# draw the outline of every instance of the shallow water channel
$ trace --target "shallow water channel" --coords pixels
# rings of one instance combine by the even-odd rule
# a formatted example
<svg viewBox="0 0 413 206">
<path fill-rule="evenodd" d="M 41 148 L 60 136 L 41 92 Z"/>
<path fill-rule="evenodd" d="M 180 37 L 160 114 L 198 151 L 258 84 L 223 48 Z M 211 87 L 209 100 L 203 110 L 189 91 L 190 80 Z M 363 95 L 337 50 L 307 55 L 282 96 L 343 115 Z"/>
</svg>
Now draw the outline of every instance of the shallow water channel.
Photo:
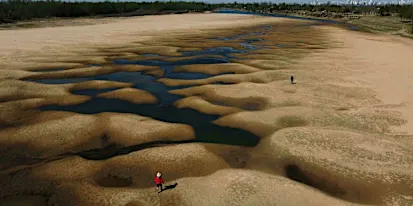
<svg viewBox="0 0 413 206">
<path fill-rule="evenodd" d="M 91 100 L 82 104 L 67 106 L 58 106 L 54 105 L 41 107 L 40 110 L 53 110 L 68 111 L 86 114 L 94 114 L 104 112 L 108 112 L 131 113 L 150 117 L 157 120 L 174 123 L 181 123 L 190 125 L 195 129 L 197 142 L 209 142 L 235 145 L 254 146 L 260 141 L 258 137 L 249 132 L 239 129 L 218 126 L 210 123 L 220 117 L 215 115 L 207 115 L 189 108 L 179 109 L 173 106 L 172 103 L 184 97 L 171 94 L 167 92 L 173 89 L 185 88 L 190 86 L 170 87 L 156 81 L 158 77 L 144 74 L 141 72 L 117 72 L 114 73 L 90 77 L 57 79 L 48 79 L 34 80 L 37 82 L 47 84 L 61 84 L 88 81 L 91 80 L 105 80 L 132 83 L 134 88 L 145 90 L 158 98 L 158 104 L 134 104 L 127 101 L 113 99 L 109 99 L 96 97 L 97 94 L 118 89 L 116 88 L 99 90 L 91 89 L 74 91 L 73 94 L 92 96 Z M 229 47 L 220 47 L 208 48 L 201 51 L 185 52 L 181 52 L 184 57 L 194 57 L 189 59 L 174 61 L 167 61 L 171 57 L 148 53 L 143 55 L 149 58 L 154 57 L 159 59 L 138 60 L 134 61 L 125 59 L 118 59 L 113 61 L 113 64 L 117 64 L 124 65 L 128 64 L 135 65 L 158 66 L 165 72 L 163 78 L 180 79 L 204 79 L 212 76 L 202 73 L 180 72 L 174 72 L 174 66 L 198 64 L 210 64 L 229 63 L 233 57 L 232 54 L 243 53 L 262 48 L 263 46 L 254 45 L 255 42 L 263 41 L 263 39 L 255 38 L 255 36 L 265 34 L 265 32 L 271 29 L 272 25 L 268 25 L 253 31 L 249 31 L 244 34 L 228 37 L 221 37 L 213 38 L 216 40 L 225 41 L 241 39 L 243 41 L 239 43 L 244 49 L 236 49 Z M 59 71 L 59 69 L 43 70 L 45 72 Z M 273 42 L 278 48 L 284 45 Z M 214 55 L 214 57 L 202 57 L 202 55 Z M 164 57 L 160 61 L 159 57 Z"/>
<path fill-rule="evenodd" d="M 41 107 L 40 110 L 51 110 L 68 111 L 85 114 L 93 114 L 105 112 L 131 113 L 150 117 L 154 119 L 166 122 L 187 124 L 192 126 L 196 133 L 196 141 L 201 142 L 209 142 L 236 145 L 253 146 L 258 143 L 259 138 L 251 133 L 243 130 L 215 125 L 210 122 L 216 120 L 220 116 L 204 114 L 192 109 L 185 108 L 179 109 L 172 105 L 176 101 L 184 97 L 168 93 L 169 90 L 189 87 L 187 86 L 170 87 L 156 81 L 158 77 L 144 74 L 141 72 L 117 72 L 108 74 L 89 77 L 56 79 L 43 79 L 34 81 L 45 84 L 62 84 L 89 81 L 90 80 L 103 80 L 132 83 L 134 88 L 144 90 L 155 96 L 158 100 L 158 104 L 136 104 L 121 100 L 95 97 L 101 93 L 116 90 L 116 88 L 98 90 L 94 89 L 78 90 L 71 93 L 90 96 L 93 98 L 87 102 L 81 104 L 68 106 L 60 106 L 54 105 Z M 272 26 L 266 26 L 255 31 L 251 31 L 245 34 L 232 37 L 216 38 L 216 40 L 226 41 L 244 38 L 245 41 L 239 43 L 244 48 L 240 49 L 236 49 L 229 47 L 220 47 L 208 48 L 200 51 L 186 52 L 181 52 L 183 57 L 194 57 L 183 60 L 173 61 L 168 61 L 169 57 L 156 54 L 145 54 L 146 57 L 163 57 L 162 61 L 158 59 L 138 60 L 134 61 L 125 59 L 116 59 L 111 63 L 121 65 L 135 65 L 158 66 L 165 72 L 162 78 L 181 79 L 201 79 L 208 78 L 212 76 L 207 74 L 190 72 L 174 72 L 174 66 L 198 64 L 214 64 L 229 63 L 234 57 L 230 54 L 243 53 L 253 50 L 260 49 L 260 46 L 256 46 L 252 43 L 263 40 L 254 38 L 255 35 L 262 34 Z M 49 72 L 58 71 L 59 69 L 50 70 L 39 70 L 39 72 Z M 246 39 L 249 35 L 252 38 Z M 215 57 L 207 57 L 211 55 Z"/>
</svg>

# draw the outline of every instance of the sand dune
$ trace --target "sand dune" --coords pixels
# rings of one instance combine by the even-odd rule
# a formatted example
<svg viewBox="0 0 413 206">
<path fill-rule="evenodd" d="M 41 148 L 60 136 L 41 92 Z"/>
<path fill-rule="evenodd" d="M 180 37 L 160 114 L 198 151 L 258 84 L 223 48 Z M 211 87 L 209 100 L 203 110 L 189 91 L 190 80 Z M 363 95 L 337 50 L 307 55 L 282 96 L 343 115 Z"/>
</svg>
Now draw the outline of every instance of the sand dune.
<svg viewBox="0 0 413 206">
<path fill-rule="evenodd" d="M 195 85 L 213 84 L 218 82 L 231 83 L 251 82 L 258 83 L 267 83 L 272 81 L 288 79 L 289 76 L 287 72 L 285 73 L 278 71 L 258 71 L 260 72 L 255 72 L 247 74 L 227 74 L 211 77 L 212 78 L 193 80 L 188 80 L 170 79 L 164 78 L 157 80 L 169 86 Z"/>
<path fill-rule="evenodd" d="M 131 88 L 125 88 L 121 89 L 109 92 L 102 93 L 96 96 L 100 97 L 112 99 L 116 99 L 125 100 L 131 102 L 135 104 L 152 104 L 157 103 L 157 101 L 156 97 L 145 91 Z"/>
<path fill-rule="evenodd" d="M 0 154 L 1 179 L 0 188 L 0 204 L 15 204 L 31 201 L 39 205 L 53 204 L 64 205 L 300 205 L 413 205 L 413 165 L 411 68 L 413 68 L 413 41 L 387 36 L 375 36 L 327 26 L 305 27 L 306 21 L 251 16 L 210 14 L 189 14 L 124 18 L 101 25 L 79 26 L 0 31 Z M 117 72 L 140 72 L 151 75 L 167 86 L 193 86 L 169 91 L 173 94 L 185 96 L 172 104 L 178 108 L 190 108 L 205 114 L 220 115 L 214 124 L 234 129 L 239 128 L 259 136 L 261 142 L 255 147 L 191 143 L 198 136 L 190 125 L 164 122 L 134 114 L 107 112 L 90 115 L 70 112 L 37 110 L 43 105 L 77 105 L 88 101 L 94 97 L 71 94 L 76 91 L 90 89 L 117 89 L 101 93 L 98 97 L 124 100 L 137 104 L 153 103 L 160 100 L 146 91 L 135 89 L 132 83 L 98 80 L 57 85 L 28 82 L 22 79 L 48 79 L 78 77 L 90 77 Z M 198 72 L 214 75 L 210 78 L 191 80 L 161 78 L 165 72 L 158 67 L 130 65 L 111 65 L 114 59 L 151 59 L 143 54 L 153 53 L 175 57 L 169 59 L 158 56 L 153 59 L 181 61 L 193 58 L 181 55 L 183 51 L 197 51 L 201 48 L 235 45 L 239 40 L 224 43 L 211 39 L 217 35 L 230 36 L 246 30 L 246 26 L 256 26 L 265 23 L 275 24 L 274 29 L 254 37 L 268 40 L 256 43 L 267 48 L 234 55 L 245 59 L 233 59 L 227 64 L 178 66 L 174 72 Z M 179 183 L 175 188 L 156 194 L 152 179 L 155 171 L 162 171 L 167 185 Z M 40 69 L 56 69 L 57 66 L 65 70 L 44 72 Z M 291 75 L 295 77 L 295 85 L 288 82 Z M 105 65 L 90 67 L 91 62 Z M 221 82 L 233 84 L 214 84 Z M 20 194 L 25 198 L 18 200 Z"/>
<path fill-rule="evenodd" d="M 227 126 L 245 129 L 259 136 L 266 136 L 280 129 L 288 127 L 313 126 L 321 126 L 344 127 L 350 129 L 355 129 L 368 132 L 389 132 L 390 126 L 391 125 L 399 126 L 406 122 L 397 114 L 383 112 L 375 114 L 370 111 L 358 111 L 353 113 L 345 112 L 341 112 L 339 113 L 327 110 L 297 106 L 290 107 L 286 106 L 257 112 L 255 111 L 243 112 L 225 116 L 213 122 L 222 126 Z M 378 121 L 375 119 L 381 119 Z"/>
<path fill-rule="evenodd" d="M 57 79 L 70 78 L 89 77 L 93 77 L 98 75 L 102 75 L 109 74 L 122 71 L 127 72 L 138 72 L 143 71 L 141 72 L 159 71 L 158 67 L 147 66 L 135 65 L 118 65 L 114 66 L 113 65 L 109 66 L 95 66 L 80 68 L 76 68 L 67 70 L 51 72 L 29 72 L 18 70 L 13 70 L 9 73 L 4 71 L 5 75 L 12 73 L 14 77 L 21 79 L 30 79 L 34 80 L 39 79 Z"/>
<path fill-rule="evenodd" d="M 337 205 L 352 205 L 318 192 L 311 188 L 284 178 L 249 170 L 230 170 L 227 162 L 207 149 L 209 147 L 214 147 L 218 150 L 232 150 L 227 146 L 196 144 L 184 144 L 186 145 L 169 146 L 149 149 L 137 152 L 103 161 L 88 161 L 78 157 L 67 158 L 42 165 L 24 173 L 19 173 L 18 178 L 8 179 L 6 184 L 0 186 L 4 194 L 28 193 L 35 192 L 50 196 L 49 202 L 64 205 L 125 205 L 129 203 L 134 203 L 140 205 L 219 205 L 223 203 L 227 205 L 237 205 L 241 204 L 250 205 L 286 204 L 299 205 L 317 205 L 327 203 Z M 177 188 L 157 195 L 152 185 L 152 174 L 158 170 L 163 170 L 165 175 L 166 185 L 170 185 L 178 182 Z M 30 181 L 36 184 L 26 185 L 25 181 Z"/>
<path fill-rule="evenodd" d="M 258 167 L 269 172 L 292 175 L 293 167 L 296 173 L 301 173 L 301 177 L 296 174 L 296 178 L 335 196 L 352 201 L 360 202 L 368 204 L 407 205 L 413 203 L 407 198 L 403 198 L 404 195 L 411 195 L 413 177 L 410 169 L 412 165 L 412 151 L 391 137 L 340 130 L 335 130 L 312 127 L 298 127 L 279 130 L 267 139 L 261 141 L 260 145 L 256 147 L 250 167 Z"/>
<path fill-rule="evenodd" d="M 178 203 L 178 205 L 270 205 L 358 205 L 335 199 L 323 194 L 303 185 L 292 182 L 288 179 L 251 170 L 221 170 L 209 176 L 197 178 L 186 178 L 179 180 L 179 189 L 172 191 L 161 198 L 161 205 L 174 205 Z M 201 192 L 206 190 L 211 192 Z M 197 194 L 202 193 L 202 195 Z"/>
<path fill-rule="evenodd" d="M 241 74 L 255 72 L 260 71 L 259 69 L 241 64 L 231 63 L 225 63 L 227 64 L 222 64 L 202 65 L 191 65 L 179 66 L 174 69 L 174 72 L 197 72 L 215 75 L 223 73 L 228 73 L 232 72 L 237 74 Z"/>
<path fill-rule="evenodd" d="M 192 128 L 188 125 L 167 123 L 136 115 L 130 114 L 104 113 L 93 115 L 83 115 L 67 112 L 31 112 L 29 118 L 25 115 L 19 123 L 24 123 L 24 126 L 16 125 L 0 131 L 0 142 L 3 154 L 0 161 L 2 169 L 10 168 L 20 164 L 27 164 L 36 159 L 43 159 L 64 154 L 71 154 L 92 149 L 104 148 L 114 144 L 123 147 L 130 146 L 159 141 L 175 141 L 193 139 L 195 134 Z"/>
<path fill-rule="evenodd" d="M 17 61 L 19 60 L 13 59 L 8 60 L 10 61 L 3 60 L 0 64 L 0 69 L 7 69 L 14 70 L 12 69 L 27 70 L 32 71 L 48 69 L 54 69 L 59 68 L 68 69 L 81 67 L 84 65 L 81 63 L 75 63 L 55 62 L 39 62 L 31 61 L 30 63 L 22 62 Z M 20 57 L 23 58 L 28 58 L 26 57 Z M 2 56 L 1 58 L 6 58 Z M 12 60 L 17 60 L 15 61 Z"/>
<path fill-rule="evenodd" d="M 27 82 L 14 80 L 5 80 L 0 82 L 0 88 L 1 86 L 0 95 L 0 101 L 8 101 L 15 100 L 32 98 L 41 97 L 48 97 L 59 96 L 70 95 L 66 88 L 59 85 L 47 85 L 36 83 Z"/>
<path fill-rule="evenodd" d="M 174 180 L 185 177 L 192 177 L 209 175 L 220 169 L 229 167 L 225 160 L 217 156 L 199 144 L 181 144 L 183 145 L 161 147 L 148 149 L 122 156 L 117 157 L 102 161 L 89 161 L 79 157 L 71 157 L 38 166 L 33 170 L 29 170 L 25 173 L 20 173 L 18 178 L 8 179 L 1 186 L 2 195 L 24 193 L 41 193 L 51 197 L 50 201 L 63 205 L 123 205 L 133 200 L 146 200 L 148 204 L 153 205 L 154 201 L 158 202 L 155 191 L 153 189 L 152 174 L 158 170 L 165 171 L 165 181 L 172 184 Z M 35 184 L 26 185 L 27 180 Z M 224 145 L 223 148 L 229 148 Z"/>
<path fill-rule="evenodd" d="M 193 97 L 182 98 L 184 99 L 179 100 L 174 103 L 175 104 L 177 108 L 191 108 L 206 114 L 219 115 L 225 115 L 229 114 L 243 111 L 244 110 L 238 108 L 225 106 L 217 105 L 211 103 L 201 98 L 196 96 L 191 96 Z"/>
</svg>

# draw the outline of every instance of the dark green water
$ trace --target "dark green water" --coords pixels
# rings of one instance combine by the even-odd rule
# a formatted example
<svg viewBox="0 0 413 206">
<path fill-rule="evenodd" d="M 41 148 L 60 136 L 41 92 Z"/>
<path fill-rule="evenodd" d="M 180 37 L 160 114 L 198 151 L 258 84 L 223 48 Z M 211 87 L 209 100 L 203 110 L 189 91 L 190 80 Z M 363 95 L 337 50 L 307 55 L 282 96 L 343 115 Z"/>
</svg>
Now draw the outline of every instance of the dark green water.
<svg viewBox="0 0 413 206">
<path fill-rule="evenodd" d="M 156 81 L 159 78 L 139 72 L 116 72 L 110 74 L 79 78 L 49 79 L 34 80 L 37 82 L 47 84 L 62 84 L 87 81 L 92 80 L 105 80 L 132 83 L 134 88 L 145 90 L 158 98 L 158 104 L 134 104 L 127 101 L 112 99 L 100 98 L 95 96 L 101 93 L 116 90 L 116 88 L 101 90 L 91 89 L 74 91 L 73 94 L 85 95 L 93 97 L 90 101 L 78 105 L 64 106 L 51 105 L 38 108 L 41 110 L 48 110 L 69 111 L 84 114 L 94 114 L 106 112 L 131 113 L 150 117 L 154 119 L 166 122 L 187 124 L 192 126 L 196 133 L 196 141 L 235 145 L 254 146 L 258 143 L 260 138 L 249 132 L 239 129 L 219 126 L 210 123 L 220 117 L 216 115 L 206 115 L 195 110 L 186 108 L 182 109 L 175 108 L 172 104 L 184 96 L 175 95 L 168 93 L 168 91 L 187 87 L 188 86 L 170 87 Z M 252 43 L 264 40 L 253 37 L 262 34 L 272 27 L 266 26 L 257 31 L 251 31 L 245 34 L 232 37 L 226 37 L 218 39 L 224 41 L 242 38 L 251 37 L 240 43 L 244 49 L 236 49 L 229 47 L 222 47 L 208 48 L 201 51 L 189 52 L 182 52 L 183 56 L 189 57 L 193 56 L 194 58 L 176 61 L 168 61 L 168 56 L 161 60 L 143 60 L 133 61 L 125 59 L 118 59 L 113 61 L 113 64 L 126 65 L 135 65 L 158 66 L 164 71 L 164 78 L 181 79 L 203 79 L 213 76 L 201 73 L 185 72 L 175 72 L 173 71 L 176 66 L 197 64 L 216 64 L 229 63 L 233 57 L 231 54 L 240 53 L 244 53 L 261 48 Z M 219 55 L 221 58 L 202 57 L 198 57 L 201 55 Z M 158 57 L 161 55 L 155 54 L 144 54 L 148 57 Z M 103 151 L 99 150 L 97 157 L 101 156 Z M 90 156 L 86 155 L 88 158 L 96 154 L 92 151 Z M 140 148 L 139 146 L 127 149 L 124 151 L 135 148 Z M 138 124 L 136 129 L 140 129 Z"/>
<path fill-rule="evenodd" d="M 104 92 L 116 90 L 118 88 L 99 90 L 91 89 L 74 91 L 73 94 L 92 96 L 91 100 L 82 104 L 67 106 L 62 106 L 52 105 L 39 108 L 41 110 L 51 110 L 68 111 L 86 114 L 95 114 L 103 112 L 110 112 L 129 113 L 147 116 L 160 121 L 175 123 L 181 123 L 190 125 L 195 129 L 197 142 L 207 142 L 236 145 L 254 146 L 259 142 L 259 138 L 251 133 L 240 129 L 218 126 L 210 123 L 220 117 L 215 115 L 207 115 L 196 111 L 192 109 L 179 109 L 171 105 L 176 101 L 184 97 L 168 93 L 170 90 L 184 88 L 189 86 L 170 87 L 156 81 L 159 78 L 139 72 L 116 72 L 110 74 L 79 78 L 53 79 L 46 79 L 36 80 L 36 82 L 47 84 L 60 84 L 80 82 L 92 80 L 105 80 L 132 83 L 134 88 L 145 90 L 158 98 L 158 104 L 134 104 L 123 100 L 99 98 L 95 96 Z M 257 42 L 266 40 L 255 37 L 264 34 L 269 30 L 273 29 L 271 25 L 268 25 L 253 31 L 249 31 L 243 34 L 227 37 L 217 37 L 212 39 L 220 41 L 243 40 L 240 44 L 244 49 L 235 49 L 231 47 L 218 47 L 208 48 L 201 51 L 182 52 L 182 57 L 194 57 L 183 60 L 175 61 L 170 61 L 169 58 L 175 58 L 152 53 L 143 54 L 146 58 L 154 57 L 155 59 L 140 60 L 134 61 L 123 59 L 114 60 L 112 63 L 122 65 L 135 65 L 158 66 L 165 72 L 163 78 L 180 79 L 203 79 L 213 76 L 201 73 L 183 72 L 174 72 L 175 66 L 198 64 L 217 64 L 228 63 L 235 58 L 233 54 L 245 53 L 266 47 L 253 45 Z M 150 147 L 152 143 L 133 146 L 127 148 L 123 148 L 123 152 L 128 152 L 146 147 Z M 97 151 L 91 151 L 83 155 L 93 159 L 97 153 L 97 158 L 101 157 L 104 151 L 102 149 Z M 123 153 L 117 148 L 111 150 L 107 147 L 106 155 Z M 239 13 L 252 14 L 248 12 L 226 11 L 222 11 L 218 13 Z M 318 21 L 308 26 L 328 23 L 336 23 L 335 22 Z M 277 42 L 273 42 L 273 44 L 283 49 L 284 45 Z M 204 55 L 212 55 L 220 57 L 198 57 Z M 50 69 L 43 72 L 57 71 L 61 69 Z M 164 58 L 162 60 L 156 59 L 160 57 Z M 278 17 L 277 15 L 265 15 L 272 16 Z M 136 129 L 140 129 L 138 124 Z M 91 66 L 100 66 L 98 65 L 88 65 Z"/>
</svg>

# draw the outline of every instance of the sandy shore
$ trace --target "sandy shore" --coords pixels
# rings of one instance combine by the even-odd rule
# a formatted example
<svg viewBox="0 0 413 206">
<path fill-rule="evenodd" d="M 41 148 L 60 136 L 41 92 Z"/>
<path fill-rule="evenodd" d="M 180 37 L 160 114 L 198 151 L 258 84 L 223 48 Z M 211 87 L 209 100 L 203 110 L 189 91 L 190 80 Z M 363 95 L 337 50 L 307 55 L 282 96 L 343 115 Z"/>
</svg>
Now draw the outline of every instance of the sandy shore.
<svg viewBox="0 0 413 206">
<path fill-rule="evenodd" d="M 333 38 L 341 40 L 345 43 L 344 48 L 338 49 L 333 49 L 316 57 L 310 55 L 304 59 L 302 64 L 307 66 L 314 66 L 315 69 L 325 69 L 329 71 L 334 75 L 340 73 L 345 75 L 342 82 L 333 81 L 332 84 L 356 87 L 363 87 L 372 89 L 376 92 L 375 97 L 381 101 L 380 105 L 375 105 L 376 108 L 395 110 L 402 112 L 405 118 L 408 122 L 400 128 L 395 128 L 397 133 L 413 135 L 413 129 L 413 59 L 408 57 L 413 51 L 413 41 L 407 38 L 387 35 L 381 36 L 377 36 L 347 32 L 333 29 L 325 29 L 332 34 Z M 321 60 L 319 65 L 313 61 L 316 58 Z"/>
<path fill-rule="evenodd" d="M 397 37 L 369 35 L 328 26 L 301 26 L 309 22 L 287 19 L 226 14 L 184 14 L 113 19 L 105 24 L 0 31 L 0 204 L 12 205 L 30 202 L 37 205 L 57 204 L 62 205 L 166 205 L 398 205 L 413 205 L 413 199 L 413 63 L 413 41 Z M 65 84 L 43 84 L 21 80 L 30 79 L 79 78 L 122 72 L 142 72 L 158 78 L 156 82 L 168 85 L 195 85 L 187 88 L 172 90 L 168 93 L 186 96 L 173 104 L 177 108 L 190 108 L 208 114 L 219 115 L 214 124 L 248 131 L 260 138 L 258 145 L 251 147 L 193 142 L 197 135 L 191 125 L 165 122 L 134 114 L 109 112 L 94 114 L 81 114 L 63 111 L 38 111 L 39 106 L 52 105 L 75 105 L 89 101 L 93 97 L 72 94 L 77 90 L 98 89 L 115 89 L 96 95 L 108 99 L 120 99 L 136 105 L 157 102 L 158 98 L 149 92 L 132 88 L 132 83 L 98 80 L 90 80 Z M 235 55 L 247 59 L 237 59 L 228 64 L 178 66 L 176 71 L 206 73 L 214 76 L 199 80 L 162 78 L 163 72 L 157 67 L 111 65 L 107 59 L 151 59 L 141 54 L 152 53 L 171 56 L 175 60 L 183 60 L 189 57 L 179 57 L 180 49 L 192 51 L 219 46 L 220 42 L 211 40 L 211 34 L 221 36 L 266 23 L 274 26 L 264 34 L 257 34 L 255 38 L 267 40 L 257 43 L 267 48 Z M 167 185 L 179 184 L 157 195 L 152 182 L 153 174 L 159 170 L 163 172 Z M 92 157 L 100 152 L 103 148 L 133 150 L 114 157 L 96 161 Z M 64 70 L 45 72 L 33 71 L 40 68 L 45 69 L 65 68 Z M 156 147 L 132 148 L 160 141 Z M 223 46 L 237 45 L 235 41 L 222 43 Z M 295 75 L 295 84 L 290 84 L 289 75 Z M 86 66 L 91 63 L 104 66 Z M 213 84 L 219 82 L 231 84 Z M 152 59 L 163 59 L 159 56 Z"/>
</svg>

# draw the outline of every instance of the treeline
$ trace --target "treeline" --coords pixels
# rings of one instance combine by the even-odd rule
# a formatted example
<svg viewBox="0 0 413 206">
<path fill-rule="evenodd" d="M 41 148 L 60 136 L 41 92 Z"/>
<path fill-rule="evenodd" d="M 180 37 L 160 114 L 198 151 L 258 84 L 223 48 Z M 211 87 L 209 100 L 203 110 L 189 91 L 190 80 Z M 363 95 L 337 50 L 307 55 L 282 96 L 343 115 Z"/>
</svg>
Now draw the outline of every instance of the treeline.
<svg viewBox="0 0 413 206">
<path fill-rule="evenodd" d="M 336 5 L 327 3 L 323 5 L 297 4 L 288 4 L 282 3 L 278 4 L 264 3 L 245 3 L 241 4 L 236 2 L 228 4 L 211 4 L 199 2 L 171 2 L 161 2 L 157 1 L 153 2 L 117 2 L 113 1 L 97 2 L 66 2 L 50 0 L 44 1 L 18 0 L 12 0 L 4 1 L 0 0 L 0 23 L 5 23 L 24 20 L 29 20 L 35 18 L 64 17 L 101 16 L 127 16 L 169 13 L 178 13 L 206 11 L 223 8 L 238 9 L 256 12 L 271 13 L 277 12 L 290 13 L 309 13 L 323 15 L 328 15 L 333 14 L 336 16 L 346 13 L 357 14 L 374 14 L 382 16 L 397 15 L 403 18 L 409 19 L 413 18 L 413 5 L 384 5 L 380 6 L 372 5 Z"/>
<path fill-rule="evenodd" d="M 150 2 L 108 2 L 110 1 L 102 2 L 65 2 L 49 0 L 45 1 L 17 0 L 0 1 L 0 23 L 5 23 L 23 20 L 29 20 L 35 18 L 64 17 L 76 17 L 106 15 L 114 15 L 116 14 L 121 16 L 134 15 L 159 14 L 162 13 L 175 13 L 179 12 L 181 13 L 195 11 L 204 11 L 212 9 L 210 5 L 200 2 Z"/>
<path fill-rule="evenodd" d="M 398 15 L 404 18 L 413 18 L 413 5 L 379 5 L 381 6 L 373 5 L 336 5 L 328 3 L 320 5 L 300 4 L 288 4 L 282 3 L 278 4 L 262 3 L 252 3 L 242 4 L 235 2 L 230 4 L 226 4 L 214 5 L 223 8 L 229 8 L 245 10 L 255 12 L 265 12 L 269 13 L 278 12 L 292 13 L 302 11 L 300 12 L 329 13 L 338 13 L 345 14 L 343 13 L 360 14 L 376 14 L 382 16 Z"/>
</svg>

